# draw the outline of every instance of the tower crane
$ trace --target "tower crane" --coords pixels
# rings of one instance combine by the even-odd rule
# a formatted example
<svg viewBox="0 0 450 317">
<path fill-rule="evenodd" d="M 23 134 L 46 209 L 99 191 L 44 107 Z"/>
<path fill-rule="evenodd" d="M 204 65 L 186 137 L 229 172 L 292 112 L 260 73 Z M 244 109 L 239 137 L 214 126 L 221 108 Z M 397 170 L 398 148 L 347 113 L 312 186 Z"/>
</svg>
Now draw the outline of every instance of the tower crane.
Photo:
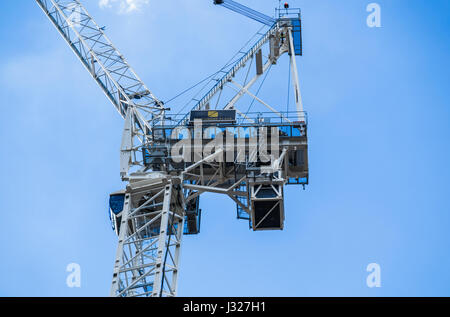
<svg viewBox="0 0 450 317">
<path fill-rule="evenodd" d="M 201 220 L 200 195 L 207 192 L 226 195 L 236 203 L 237 218 L 246 220 L 252 230 L 282 230 L 284 226 L 284 185 L 307 185 L 309 179 L 307 129 L 307 117 L 302 102 L 296 60 L 296 56 L 302 55 L 302 31 L 300 9 L 277 10 L 274 19 L 231 0 L 214 0 L 214 4 L 225 7 L 260 22 L 263 27 L 245 49 L 241 50 L 232 61 L 219 71 L 200 99 L 192 98 L 191 109 L 188 113 L 172 114 L 164 102 L 157 98 L 143 82 L 84 7 L 79 0 L 35 0 L 125 121 L 123 131 L 120 154 L 120 177 L 126 184 L 126 188 L 110 195 L 110 216 L 118 241 L 110 295 L 116 297 L 151 297 L 176 296 L 181 246 L 183 235 L 199 234 Z M 296 110 L 282 112 L 279 107 L 272 106 L 251 90 L 257 82 L 263 84 L 271 69 L 285 53 L 289 55 Z"/>
</svg>

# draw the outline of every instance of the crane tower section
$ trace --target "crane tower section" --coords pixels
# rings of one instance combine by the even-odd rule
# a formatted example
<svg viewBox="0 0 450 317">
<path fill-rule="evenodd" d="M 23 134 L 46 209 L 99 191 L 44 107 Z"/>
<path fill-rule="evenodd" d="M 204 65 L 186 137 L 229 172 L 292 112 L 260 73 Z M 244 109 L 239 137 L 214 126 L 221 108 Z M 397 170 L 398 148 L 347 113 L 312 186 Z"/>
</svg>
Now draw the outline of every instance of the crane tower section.
<svg viewBox="0 0 450 317">
<path fill-rule="evenodd" d="M 237 218 L 246 220 L 254 231 L 283 229 L 285 220 L 284 191 L 285 185 L 307 185 L 309 179 L 308 156 L 307 115 L 303 108 L 296 59 L 303 54 L 300 10 L 286 8 L 277 11 L 275 17 L 270 17 L 230 0 L 215 0 L 214 4 L 222 6 L 262 23 L 263 27 L 244 49 L 240 50 L 233 60 L 220 70 L 198 98 L 192 98 L 187 112 L 169 113 L 170 109 L 150 91 L 78 0 L 36 0 L 41 8 L 125 121 L 120 152 L 120 177 L 127 183 L 124 189 L 110 195 L 110 217 L 119 241 L 114 265 L 111 295 L 121 297 L 176 296 L 182 236 L 200 233 L 201 221 L 200 196 L 208 192 L 227 196 L 236 203 Z M 280 59 L 287 54 L 288 58 L 294 107 L 281 110 L 280 104 L 270 105 L 259 93 L 272 68 L 277 66 Z M 276 98 L 277 90 L 269 93 Z"/>
</svg>

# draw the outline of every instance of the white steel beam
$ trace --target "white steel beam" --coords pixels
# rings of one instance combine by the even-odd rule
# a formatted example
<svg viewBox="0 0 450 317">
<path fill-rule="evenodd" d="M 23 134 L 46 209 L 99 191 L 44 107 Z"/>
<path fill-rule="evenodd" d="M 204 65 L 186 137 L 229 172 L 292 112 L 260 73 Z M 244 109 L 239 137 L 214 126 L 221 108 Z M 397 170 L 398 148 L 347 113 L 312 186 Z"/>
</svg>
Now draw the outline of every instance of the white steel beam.
<svg viewBox="0 0 450 317">
<path fill-rule="evenodd" d="M 293 39 L 292 29 L 290 27 L 289 30 L 289 37 L 288 35 L 290 48 L 291 67 L 291 71 L 293 79 L 293 81 L 295 96 L 296 108 L 298 113 L 298 117 L 299 121 L 305 121 L 305 118 L 303 104 L 300 87 L 298 72 L 297 64 L 296 62 L 295 49 Z"/>
</svg>

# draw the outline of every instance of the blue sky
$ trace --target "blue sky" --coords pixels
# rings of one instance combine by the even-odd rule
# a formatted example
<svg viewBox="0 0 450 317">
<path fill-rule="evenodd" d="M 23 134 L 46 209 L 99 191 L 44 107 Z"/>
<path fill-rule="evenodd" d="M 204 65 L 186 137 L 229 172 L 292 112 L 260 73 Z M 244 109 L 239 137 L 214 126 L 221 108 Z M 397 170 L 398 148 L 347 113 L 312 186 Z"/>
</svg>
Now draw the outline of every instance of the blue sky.
<svg viewBox="0 0 450 317">
<path fill-rule="evenodd" d="M 449 120 L 450 3 L 445 0 L 378 0 L 382 10 L 382 28 L 368 28 L 366 6 L 373 1 L 293 0 L 290 5 L 302 7 L 304 28 L 304 56 L 298 59 L 304 102 L 309 115 L 310 169 L 311 183 L 304 191 L 297 187 L 288 187 L 286 191 L 286 224 L 283 232 L 251 232 L 247 223 L 236 220 L 234 202 L 210 194 L 202 197 L 203 220 L 201 235 L 185 237 L 182 253 L 179 296 L 450 296 L 450 202 L 448 181 L 450 177 Z M 33 1 L 4 1 L 0 15 L 0 88 L 3 114 L 0 119 L 1 168 L 0 275 L 0 296 L 108 296 L 117 240 L 111 228 L 108 217 L 108 194 L 124 187 L 119 178 L 119 151 L 123 121 Z M 212 5 L 210 0 L 150 1 L 139 10 L 126 14 L 116 5 L 101 9 L 97 0 L 84 0 L 84 4 L 99 23 L 107 26 L 108 35 L 155 94 L 164 101 L 220 68 L 259 27 L 258 23 Z M 82 288 L 66 287 L 66 266 L 73 262 L 80 263 L 82 271 Z M 382 288 L 366 287 L 366 266 L 373 262 L 381 264 Z M 240 1 L 270 15 L 278 1 Z M 274 81 L 287 83 L 287 74 L 274 73 Z"/>
</svg>

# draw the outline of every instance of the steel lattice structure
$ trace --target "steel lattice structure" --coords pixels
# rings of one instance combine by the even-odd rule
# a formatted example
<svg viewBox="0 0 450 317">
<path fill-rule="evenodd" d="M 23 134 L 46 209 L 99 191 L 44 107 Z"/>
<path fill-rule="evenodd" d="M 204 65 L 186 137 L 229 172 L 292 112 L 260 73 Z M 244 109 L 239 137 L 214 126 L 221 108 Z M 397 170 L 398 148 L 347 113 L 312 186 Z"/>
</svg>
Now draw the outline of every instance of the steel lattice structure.
<svg viewBox="0 0 450 317">
<path fill-rule="evenodd" d="M 236 203 L 238 219 L 247 219 L 252 230 L 266 230 L 283 229 L 284 217 L 284 184 L 308 185 L 307 124 L 302 102 L 295 55 L 302 55 L 300 11 L 287 9 L 277 12 L 279 17 L 271 18 L 230 0 L 213 1 L 265 24 L 267 28 L 247 50 L 241 51 L 236 61 L 223 70 L 201 98 L 196 100 L 189 114 L 169 115 L 169 110 L 146 86 L 78 0 L 35 0 L 103 91 L 125 121 L 120 156 L 120 175 L 127 184 L 125 189 L 110 196 L 111 221 L 119 238 L 110 296 L 176 296 L 180 253 L 183 234 L 199 234 L 201 213 L 198 200 L 202 193 L 209 192 L 227 195 Z M 250 89 L 263 78 L 284 54 L 289 54 L 296 109 L 292 112 L 283 112 L 270 105 Z M 254 101 L 267 112 L 249 113 Z M 247 110 L 240 103 L 246 96 L 252 103 Z M 254 75 L 250 77 L 252 65 L 256 65 Z M 206 124 L 200 126 L 203 117 Z"/>
</svg>

